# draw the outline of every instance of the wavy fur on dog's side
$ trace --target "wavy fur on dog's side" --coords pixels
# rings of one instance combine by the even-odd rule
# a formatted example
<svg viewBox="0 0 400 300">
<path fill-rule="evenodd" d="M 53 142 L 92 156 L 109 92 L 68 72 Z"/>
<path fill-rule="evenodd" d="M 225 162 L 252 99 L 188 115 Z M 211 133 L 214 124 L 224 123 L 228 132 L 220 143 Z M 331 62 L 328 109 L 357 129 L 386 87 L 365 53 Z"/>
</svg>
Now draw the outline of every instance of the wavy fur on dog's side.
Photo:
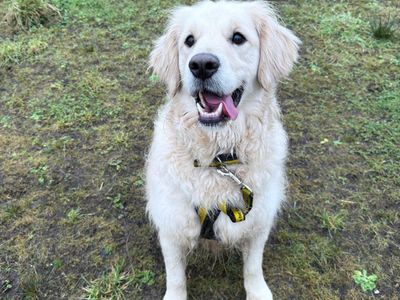
<svg viewBox="0 0 400 300">
<path fill-rule="evenodd" d="M 287 149 L 287 137 L 280 120 L 280 111 L 275 95 L 277 82 L 288 75 L 298 56 L 299 39 L 289 30 L 280 24 L 271 6 L 261 1 L 240 3 L 223 1 L 217 2 L 202 1 L 193 7 L 181 7 L 172 12 L 166 31 L 158 40 L 150 56 L 150 67 L 168 87 L 169 100 L 160 108 L 155 124 L 154 135 L 146 166 L 147 210 L 154 225 L 158 231 L 167 271 L 167 289 L 164 299 L 187 299 L 185 273 L 186 255 L 198 242 L 201 225 L 194 208 L 200 206 L 210 209 L 216 208 L 219 202 L 228 199 L 233 206 L 240 207 L 244 205 L 238 186 L 230 180 L 222 177 L 212 168 L 194 168 L 193 160 L 198 159 L 202 165 L 208 165 L 216 155 L 235 151 L 243 163 L 233 168 L 236 174 L 254 190 L 254 206 L 244 222 L 233 224 L 226 215 L 221 214 L 213 226 L 220 243 L 236 246 L 243 251 L 244 265 L 244 277 L 247 299 L 272 299 L 272 295 L 263 277 L 261 265 L 264 245 L 284 197 L 285 176 L 284 166 Z M 220 57 L 224 68 L 219 75 L 220 85 L 228 89 L 234 82 L 245 81 L 244 92 L 238 109 L 239 113 L 237 120 L 227 122 L 223 127 L 207 128 L 199 125 L 195 102 L 190 93 L 191 76 L 187 69 L 187 61 L 193 55 L 183 45 L 184 33 L 188 26 L 193 26 L 195 32 L 197 19 L 200 25 L 203 14 L 212 14 L 213 10 L 224 11 L 220 16 L 227 18 L 227 26 L 234 22 L 248 30 L 248 53 L 236 53 L 223 43 L 223 41 L 202 39 L 198 51 L 211 51 Z M 214 30 L 226 30 L 222 20 Z"/>
</svg>

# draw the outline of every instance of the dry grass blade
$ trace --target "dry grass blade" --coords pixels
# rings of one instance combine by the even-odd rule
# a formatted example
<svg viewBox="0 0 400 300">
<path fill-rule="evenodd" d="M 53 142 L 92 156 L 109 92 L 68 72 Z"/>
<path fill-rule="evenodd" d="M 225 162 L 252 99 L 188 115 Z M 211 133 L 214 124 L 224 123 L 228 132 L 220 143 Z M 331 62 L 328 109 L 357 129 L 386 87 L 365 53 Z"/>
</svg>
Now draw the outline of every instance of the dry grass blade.
<svg viewBox="0 0 400 300">
<path fill-rule="evenodd" d="M 53 5 L 42 0 L 13 0 L 9 7 L 8 11 L 4 17 L 4 21 L 8 26 L 14 30 L 26 30 L 34 26 L 44 25 L 56 18 L 60 16 L 60 12 L 58 8 Z"/>
</svg>

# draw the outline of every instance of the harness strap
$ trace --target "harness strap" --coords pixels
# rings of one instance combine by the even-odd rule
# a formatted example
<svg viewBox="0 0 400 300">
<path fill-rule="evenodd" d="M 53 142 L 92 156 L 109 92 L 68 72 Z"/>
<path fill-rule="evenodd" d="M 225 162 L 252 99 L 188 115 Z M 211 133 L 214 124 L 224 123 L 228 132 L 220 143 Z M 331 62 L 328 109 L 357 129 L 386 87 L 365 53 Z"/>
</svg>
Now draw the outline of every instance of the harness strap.
<svg viewBox="0 0 400 300">
<path fill-rule="evenodd" d="M 212 162 L 207 166 L 210 167 L 218 167 L 224 165 L 231 165 L 240 163 L 240 161 L 237 157 L 235 153 L 231 154 L 230 153 L 228 154 L 221 154 L 215 157 Z M 196 158 L 194 161 L 194 167 L 201 167 L 201 166 L 198 160 Z"/>
<path fill-rule="evenodd" d="M 236 208 L 232 207 L 225 201 L 218 204 L 218 208 L 212 211 L 208 211 L 202 207 L 197 207 L 196 211 L 199 217 L 200 222 L 202 226 L 200 236 L 207 239 L 216 239 L 215 233 L 213 229 L 213 226 L 221 211 L 228 216 L 233 223 L 241 222 L 245 220 L 245 216 L 249 213 L 252 208 L 253 204 L 253 193 L 247 185 L 240 183 L 240 187 L 242 195 L 245 205 L 245 209 Z M 214 168 L 226 167 L 226 165 L 231 165 L 240 163 L 240 161 L 235 154 L 222 154 L 215 157 L 212 163 L 210 163 L 208 167 L 216 167 Z M 194 160 L 194 167 L 200 167 L 198 160 Z M 230 174 L 236 178 L 235 182 L 242 182 L 232 173 Z"/>
<path fill-rule="evenodd" d="M 209 239 L 216 239 L 215 233 L 213 229 L 213 226 L 220 213 L 220 210 L 215 210 L 211 212 L 207 212 L 204 208 L 201 207 L 196 209 L 196 211 L 199 216 L 201 224 L 202 225 L 200 235 L 202 238 Z"/>
</svg>

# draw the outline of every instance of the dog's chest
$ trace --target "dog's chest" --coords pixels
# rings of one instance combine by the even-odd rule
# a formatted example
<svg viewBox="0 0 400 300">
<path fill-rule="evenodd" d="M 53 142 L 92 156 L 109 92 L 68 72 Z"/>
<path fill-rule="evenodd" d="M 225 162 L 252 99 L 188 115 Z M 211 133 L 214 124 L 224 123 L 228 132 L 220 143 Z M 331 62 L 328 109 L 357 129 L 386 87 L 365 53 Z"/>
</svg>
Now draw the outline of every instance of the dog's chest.
<svg viewBox="0 0 400 300">
<path fill-rule="evenodd" d="M 242 181 L 249 186 L 256 189 L 255 183 L 260 181 L 256 178 L 258 165 L 253 162 L 259 161 L 259 155 L 256 153 L 263 153 L 263 145 L 258 137 L 262 134 L 262 130 L 257 131 L 256 134 L 245 129 L 241 131 L 238 130 L 228 129 L 215 136 L 194 132 L 191 135 L 192 140 L 188 143 L 177 138 L 175 146 L 175 151 L 170 157 L 176 175 L 179 179 L 179 184 L 194 206 L 200 206 L 210 210 L 216 207 L 222 202 L 227 202 L 239 208 L 244 205 L 240 185 L 229 177 L 221 175 L 218 171 L 216 167 L 210 167 L 210 163 L 220 154 L 231 154 L 235 152 L 238 162 L 232 164 L 228 164 L 227 168 Z M 195 166 L 194 160 L 199 162 L 199 166 Z"/>
<path fill-rule="evenodd" d="M 194 206 L 200 206 L 209 209 L 215 208 L 220 202 L 228 202 L 238 207 L 242 207 L 244 205 L 240 188 L 240 185 L 230 177 L 222 174 L 222 172 L 219 172 L 217 167 L 204 163 L 199 166 L 198 167 L 194 162 L 192 167 L 188 170 L 188 177 L 185 178 L 187 186 L 189 187 L 188 193 Z M 227 165 L 227 169 L 235 176 L 246 183 L 254 182 L 248 165 L 245 164 L 238 161 L 238 163 Z"/>
</svg>

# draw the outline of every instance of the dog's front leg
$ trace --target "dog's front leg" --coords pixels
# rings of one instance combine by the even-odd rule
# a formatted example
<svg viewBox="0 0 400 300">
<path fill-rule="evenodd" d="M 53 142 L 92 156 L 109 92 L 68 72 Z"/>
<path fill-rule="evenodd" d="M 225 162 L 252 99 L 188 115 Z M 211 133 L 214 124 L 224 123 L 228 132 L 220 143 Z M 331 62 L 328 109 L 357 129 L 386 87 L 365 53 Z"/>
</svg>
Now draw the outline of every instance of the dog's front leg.
<svg viewBox="0 0 400 300">
<path fill-rule="evenodd" d="M 244 264 L 243 268 L 244 276 L 244 285 L 246 290 L 247 300 L 272 300 L 273 298 L 272 294 L 269 288 L 264 279 L 262 267 L 263 254 L 264 246 L 268 236 L 268 234 L 262 234 L 265 236 L 256 236 L 253 238 L 246 241 L 242 247 Z"/>
<path fill-rule="evenodd" d="M 166 284 L 167 288 L 166 293 L 163 299 L 166 300 L 186 300 L 187 298 L 185 268 L 186 270 L 186 256 L 188 249 L 184 244 L 180 243 L 179 239 L 175 236 L 166 235 L 160 232 L 160 242 L 164 259 L 166 270 Z"/>
</svg>

